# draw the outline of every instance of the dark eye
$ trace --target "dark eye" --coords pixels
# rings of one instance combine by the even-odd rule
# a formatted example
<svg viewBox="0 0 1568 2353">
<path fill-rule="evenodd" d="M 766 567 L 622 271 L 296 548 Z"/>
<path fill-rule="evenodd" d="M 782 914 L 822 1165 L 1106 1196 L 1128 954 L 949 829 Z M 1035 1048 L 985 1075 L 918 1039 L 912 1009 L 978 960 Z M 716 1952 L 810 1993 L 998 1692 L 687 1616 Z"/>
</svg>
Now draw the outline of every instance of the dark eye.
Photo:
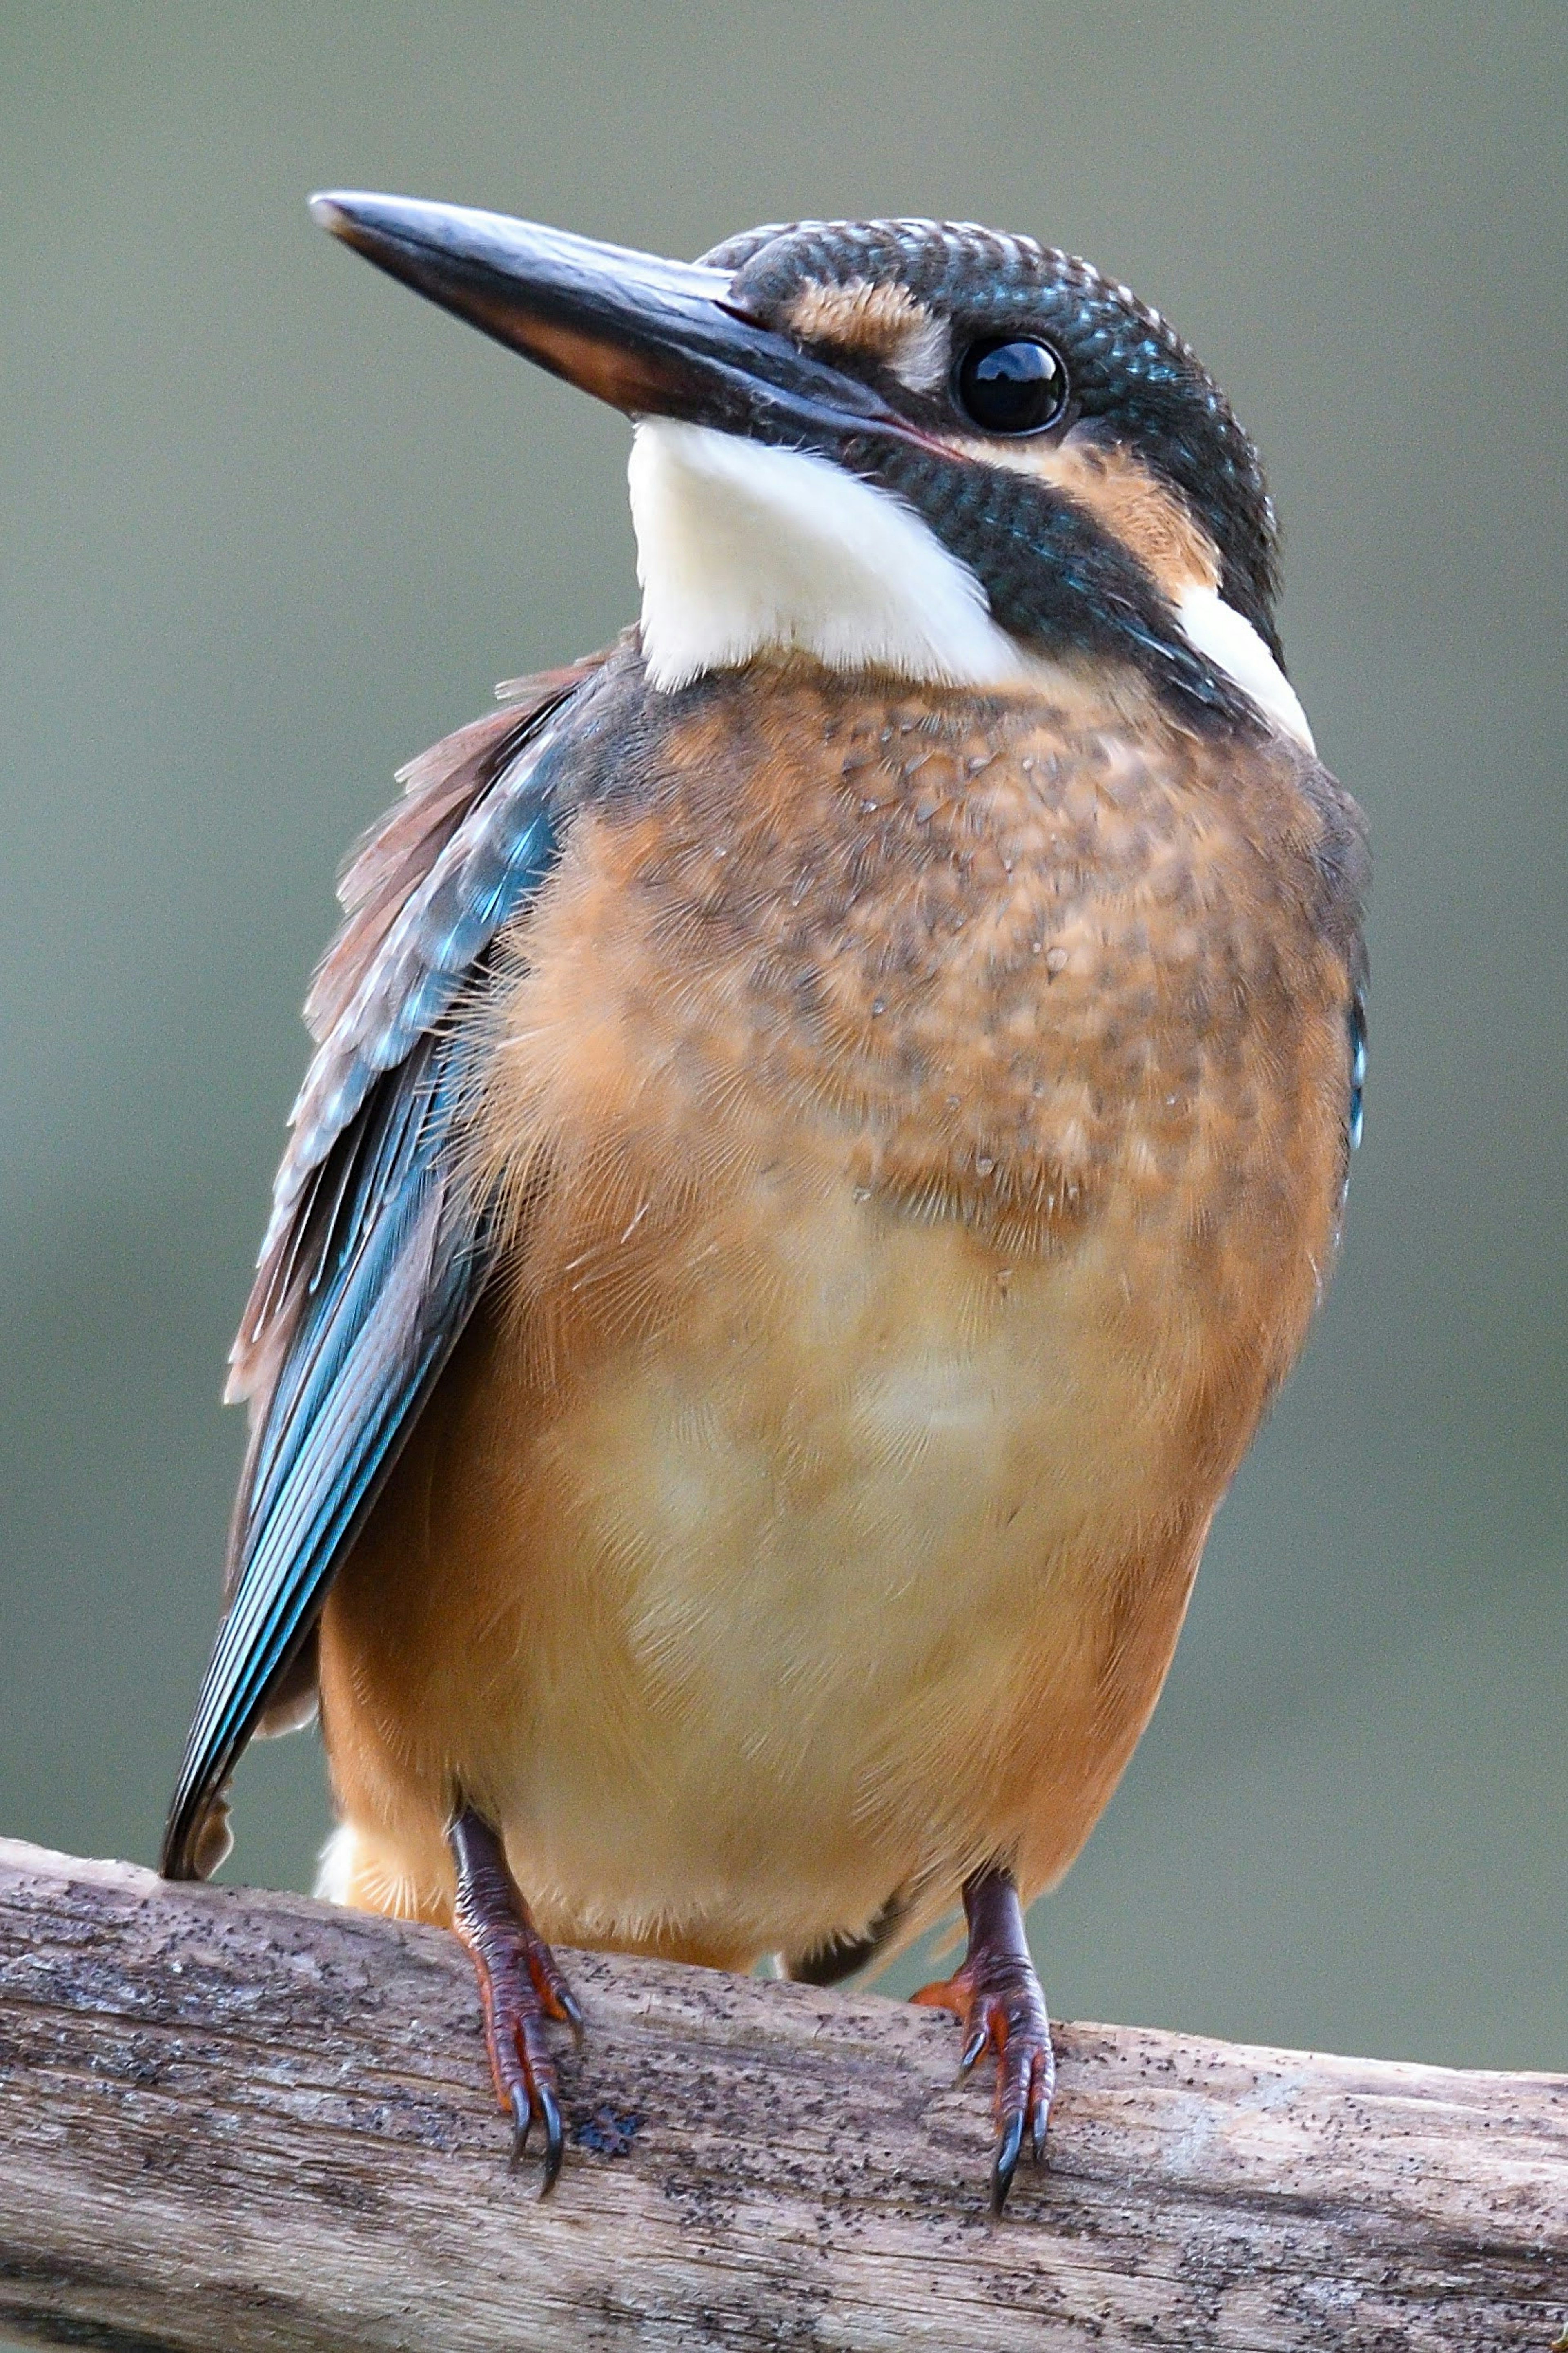
<svg viewBox="0 0 1568 2353">
<path fill-rule="evenodd" d="M 1068 374 L 1058 355 L 1047 344 L 1036 340 L 994 338 L 971 344 L 959 364 L 955 385 L 958 405 L 969 419 L 987 432 L 1015 436 L 1037 433 L 1057 421 L 1067 405 Z"/>
</svg>

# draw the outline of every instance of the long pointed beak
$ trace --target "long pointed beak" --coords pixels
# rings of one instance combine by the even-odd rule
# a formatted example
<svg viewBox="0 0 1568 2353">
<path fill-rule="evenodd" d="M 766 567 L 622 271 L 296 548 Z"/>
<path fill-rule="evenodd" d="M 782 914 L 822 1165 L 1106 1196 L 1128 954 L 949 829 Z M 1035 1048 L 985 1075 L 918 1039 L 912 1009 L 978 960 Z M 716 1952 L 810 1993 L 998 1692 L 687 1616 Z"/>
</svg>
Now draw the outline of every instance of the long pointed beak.
<svg viewBox="0 0 1568 2353">
<path fill-rule="evenodd" d="M 513 350 L 631 416 L 667 416 L 771 440 L 831 448 L 858 433 L 892 431 L 906 438 L 909 430 L 870 386 L 819 360 L 734 305 L 726 271 L 666 259 L 488 212 L 374 194 L 335 192 L 313 195 L 310 207 L 316 221 L 386 271 Z"/>
</svg>

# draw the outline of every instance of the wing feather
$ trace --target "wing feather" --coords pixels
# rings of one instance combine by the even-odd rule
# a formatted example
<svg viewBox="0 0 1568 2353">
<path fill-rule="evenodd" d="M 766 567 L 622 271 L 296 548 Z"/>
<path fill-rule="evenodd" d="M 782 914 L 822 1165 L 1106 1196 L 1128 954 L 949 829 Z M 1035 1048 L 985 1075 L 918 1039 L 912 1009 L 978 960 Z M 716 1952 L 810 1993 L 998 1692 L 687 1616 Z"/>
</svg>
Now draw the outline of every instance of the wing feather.
<svg viewBox="0 0 1568 2353">
<path fill-rule="evenodd" d="M 313 1688 L 313 1629 L 330 1581 L 464 1325 L 490 1267 L 487 1207 L 454 1178 L 452 1142 L 465 1097 L 468 1045 L 461 1010 L 484 990 L 496 934 L 540 887 L 557 856 L 563 750 L 571 708 L 604 657 L 534 681 L 522 700 L 462 731 L 405 770 L 406 798 L 358 845 L 340 886 L 347 919 L 315 976 L 306 1012 L 319 1046 L 296 1105 L 255 1283 L 232 1355 L 229 1395 L 249 1399 L 252 1435 L 232 1524 L 226 1582 L 226 1610 L 204 1681 L 169 1815 L 161 1867 L 169 1877 L 205 1876 L 227 1850 L 226 1785 L 239 1754 L 268 1712 L 296 1716 Z"/>
</svg>

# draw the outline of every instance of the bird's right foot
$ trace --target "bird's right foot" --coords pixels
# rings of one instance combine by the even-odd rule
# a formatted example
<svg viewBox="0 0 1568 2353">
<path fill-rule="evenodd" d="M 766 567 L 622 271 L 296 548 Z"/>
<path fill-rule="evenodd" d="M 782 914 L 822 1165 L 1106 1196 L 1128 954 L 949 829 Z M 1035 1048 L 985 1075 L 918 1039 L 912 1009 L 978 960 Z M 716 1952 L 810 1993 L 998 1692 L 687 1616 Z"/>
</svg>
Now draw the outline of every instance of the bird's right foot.
<svg viewBox="0 0 1568 2353">
<path fill-rule="evenodd" d="M 542 2197 L 551 2190 L 560 2170 L 563 2144 L 558 2076 L 545 2030 L 546 2019 L 566 2023 L 580 2047 L 584 2025 L 583 2013 L 549 1945 L 540 1934 L 509 1868 L 500 1834 L 472 1809 L 463 1808 L 454 1817 L 446 1833 L 458 1872 L 453 1926 L 473 1960 L 482 2001 L 489 2054 L 500 2105 L 513 2121 L 512 2160 L 521 2158 L 536 2120 L 544 2133 Z"/>
<path fill-rule="evenodd" d="M 995 1867 L 976 1873 L 963 1889 L 969 1936 L 965 1961 L 951 1978 L 922 1988 L 910 1998 L 917 2003 L 949 2009 L 963 2021 L 966 2037 L 959 2073 L 966 2077 L 988 2052 L 996 2063 L 994 2107 L 997 2131 L 991 2181 L 991 2210 L 1001 2216 L 1026 2143 L 1037 2165 L 1043 2156 L 1055 2081 L 1055 2061 L 1046 2006 L 1028 1948 L 1017 1888 L 1008 1870 Z"/>
</svg>

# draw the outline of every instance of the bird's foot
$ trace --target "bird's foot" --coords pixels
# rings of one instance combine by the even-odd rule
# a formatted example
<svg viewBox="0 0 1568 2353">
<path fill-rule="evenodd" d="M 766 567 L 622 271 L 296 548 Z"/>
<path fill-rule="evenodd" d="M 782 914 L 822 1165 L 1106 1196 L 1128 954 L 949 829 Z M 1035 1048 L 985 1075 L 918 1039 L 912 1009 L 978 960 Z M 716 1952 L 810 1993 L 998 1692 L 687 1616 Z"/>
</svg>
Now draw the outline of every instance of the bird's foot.
<svg viewBox="0 0 1568 2353">
<path fill-rule="evenodd" d="M 999 2130 L 990 2183 L 993 2213 L 1002 2213 L 1026 2137 L 1035 2161 L 1042 2158 L 1055 2081 L 1055 2061 L 1045 2000 L 1028 1951 L 1016 1887 L 1009 1872 L 994 1868 L 975 1874 L 963 1889 L 969 1935 L 966 1959 L 952 1978 L 928 1985 L 911 1997 L 915 2002 L 952 2010 L 967 2029 L 959 2076 L 967 2077 L 988 2050 L 994 2055 L 996 2071 L 994 2110 Z"/>
<path fill-rule="evenodd" d="M 563 2137 L 556 2065 L 545 2032 L 546 2019 L 566 2023 L 579 2047 L 584 2034 L 584 2015 L 548 1943 L 539 1933 L 511 1874 L 499 1834 L 480 1816 L 466 1807 L 455 1815 L 447 1831 L 458 1874 L 453 1926 L 473 1959 L 481 1996 L 489 2055 L 500 2107 L 513 2118 L 512 2162 L 523 2155 L 535 2120 L 542 2126 L 544 2139 L 542 2197 L 552 2189 L 561 2168 Z"/>
</svg>

